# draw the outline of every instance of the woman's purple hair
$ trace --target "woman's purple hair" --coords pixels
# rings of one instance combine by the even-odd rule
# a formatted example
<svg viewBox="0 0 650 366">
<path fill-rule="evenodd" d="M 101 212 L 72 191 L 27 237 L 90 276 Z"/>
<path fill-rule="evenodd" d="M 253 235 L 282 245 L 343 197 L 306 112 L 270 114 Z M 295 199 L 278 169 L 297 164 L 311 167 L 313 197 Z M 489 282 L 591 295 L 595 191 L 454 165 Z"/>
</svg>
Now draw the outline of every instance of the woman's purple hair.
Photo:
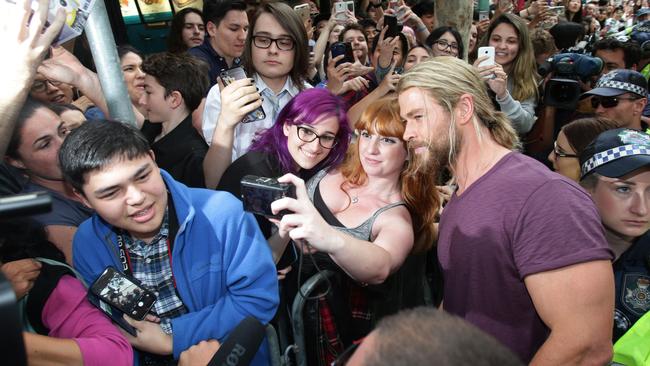
<svg viewBox="0 0 650 366">
<path fill-rule="evenodd" d="M 250 150 L 262 152 L 275 156 L 284 172 L 297 173 L 294 160 L 288 150 L 287 143 L 288 138 L 283 131 L 284 124 L 295 125 L 311 125 L 324 118 L 336 117 L 339 122 L 339 128 L 336 135 L 337 143 L 329 152 L 326 158 L 313 168 L 318 170 L 331 166 L 338 165 L 344 158 L 348 147 L 351 130 L 348 121 L 344 101 L 323 88 L 312 88 L 301 92 L 293 98 L 289 102 L 279 113 L 273 126 L 257 134 Z"/>
</svg>

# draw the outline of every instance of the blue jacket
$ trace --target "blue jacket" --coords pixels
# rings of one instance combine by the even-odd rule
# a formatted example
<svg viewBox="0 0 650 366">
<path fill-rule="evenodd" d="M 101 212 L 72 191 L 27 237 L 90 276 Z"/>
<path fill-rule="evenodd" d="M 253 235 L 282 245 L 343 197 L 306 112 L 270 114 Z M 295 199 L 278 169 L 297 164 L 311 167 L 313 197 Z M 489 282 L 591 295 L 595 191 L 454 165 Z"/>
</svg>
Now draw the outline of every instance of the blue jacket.
<svg viewBox="0 0 650 366">
<path fill-rule="evenodd" d="M 221 342 L 242 319 L 250 315 L 267 324 L 275 314 L 279 302 L 276 272 L 270 250 L 252 214 L 243 211 L 241 202 L 229 193 L 202 189 L 189 188 L 173 179 L 166 171 L 160 170 L 171 196 L 177 213 L 179 225 L 172 252 L 172 268 L 180 298 L 188 309 L 188 313 L 172 319 L 173 339 L 173 355 L 177 359 L 181 352 L 202 340 L 217 339 Z M 116 234 L 113 227 L 96 214 L 79 226 L 73 241 L 73 256 L 74 266 L 82 275 L 87 284 L 91 284 L 108 265 L 121 269 Z M 269 361 L 268 349 L 265 342 L 253 361 L 252 365 L 266 365 Z"/>
</svg>

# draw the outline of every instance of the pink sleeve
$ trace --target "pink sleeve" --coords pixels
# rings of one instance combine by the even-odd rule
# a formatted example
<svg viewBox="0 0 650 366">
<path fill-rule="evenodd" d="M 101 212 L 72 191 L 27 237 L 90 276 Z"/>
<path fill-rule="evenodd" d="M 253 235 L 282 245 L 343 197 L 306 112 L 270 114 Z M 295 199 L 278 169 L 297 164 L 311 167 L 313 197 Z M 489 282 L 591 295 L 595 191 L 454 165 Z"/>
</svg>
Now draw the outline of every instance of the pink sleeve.
<svg viewBox="0 0 650 366">
<path fill-rule="evenodd" d="M 75 340 L 80 348 L 85 365 L 105 365 L 108 359 L 112 365 L 133 365 L 133 349 L 126 339 L 103 313 L 86 300 L 86 290 L 76 278 L 68 275 L 64 275 L 48 298 L 42 312 L 43 323 L 50 331 L 49 336 L 60 338 L 70 338 Z"/>
</svg>

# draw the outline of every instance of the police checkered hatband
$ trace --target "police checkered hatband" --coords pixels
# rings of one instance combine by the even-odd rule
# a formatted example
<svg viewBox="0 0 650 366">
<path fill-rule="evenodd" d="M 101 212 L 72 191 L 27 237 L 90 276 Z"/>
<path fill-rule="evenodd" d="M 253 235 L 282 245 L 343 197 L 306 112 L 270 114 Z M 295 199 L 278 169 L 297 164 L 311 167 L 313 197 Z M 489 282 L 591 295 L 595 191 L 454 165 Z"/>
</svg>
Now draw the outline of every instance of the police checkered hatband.
<svg viewBox="0 0 650 366">
<path fill-rule="evenodd" d="M 600 166 L 610 162 L 627 156 L 644 155 L 650 155 L 650 147 L 639 145 L 622 145 L 596 154 L 582 164 L 582 174 L 583 176 Z"/>
<path fill-rule="evenodd" d="M 643 96 L 647 95 L 647 89 L 632 83 L 612 80 L 602 80 L 597 83 L 597 88 L 612 88 L 634 93 Z"/>
</svg>

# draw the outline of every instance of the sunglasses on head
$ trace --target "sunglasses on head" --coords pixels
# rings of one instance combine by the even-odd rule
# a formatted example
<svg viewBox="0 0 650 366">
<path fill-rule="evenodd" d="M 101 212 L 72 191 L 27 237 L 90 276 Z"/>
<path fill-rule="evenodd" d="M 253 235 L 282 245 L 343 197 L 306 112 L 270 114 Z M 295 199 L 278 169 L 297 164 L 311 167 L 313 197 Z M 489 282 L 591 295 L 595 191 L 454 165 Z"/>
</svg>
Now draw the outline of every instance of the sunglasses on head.
<svg viewBox="0 0 650 366">
<path fill-rule="evenodd" d="M 632 101 L 640 98 L 628 97 L 612 96 L 608 97 L 598 96 L 593 96 L 591 99 L 591 104 L 594 109 L 598 108 L 599 105 L 601 105 L 605 108 L 612 108 L 617 106 L 621 100 L 630 100 Z"/>
</svg>

